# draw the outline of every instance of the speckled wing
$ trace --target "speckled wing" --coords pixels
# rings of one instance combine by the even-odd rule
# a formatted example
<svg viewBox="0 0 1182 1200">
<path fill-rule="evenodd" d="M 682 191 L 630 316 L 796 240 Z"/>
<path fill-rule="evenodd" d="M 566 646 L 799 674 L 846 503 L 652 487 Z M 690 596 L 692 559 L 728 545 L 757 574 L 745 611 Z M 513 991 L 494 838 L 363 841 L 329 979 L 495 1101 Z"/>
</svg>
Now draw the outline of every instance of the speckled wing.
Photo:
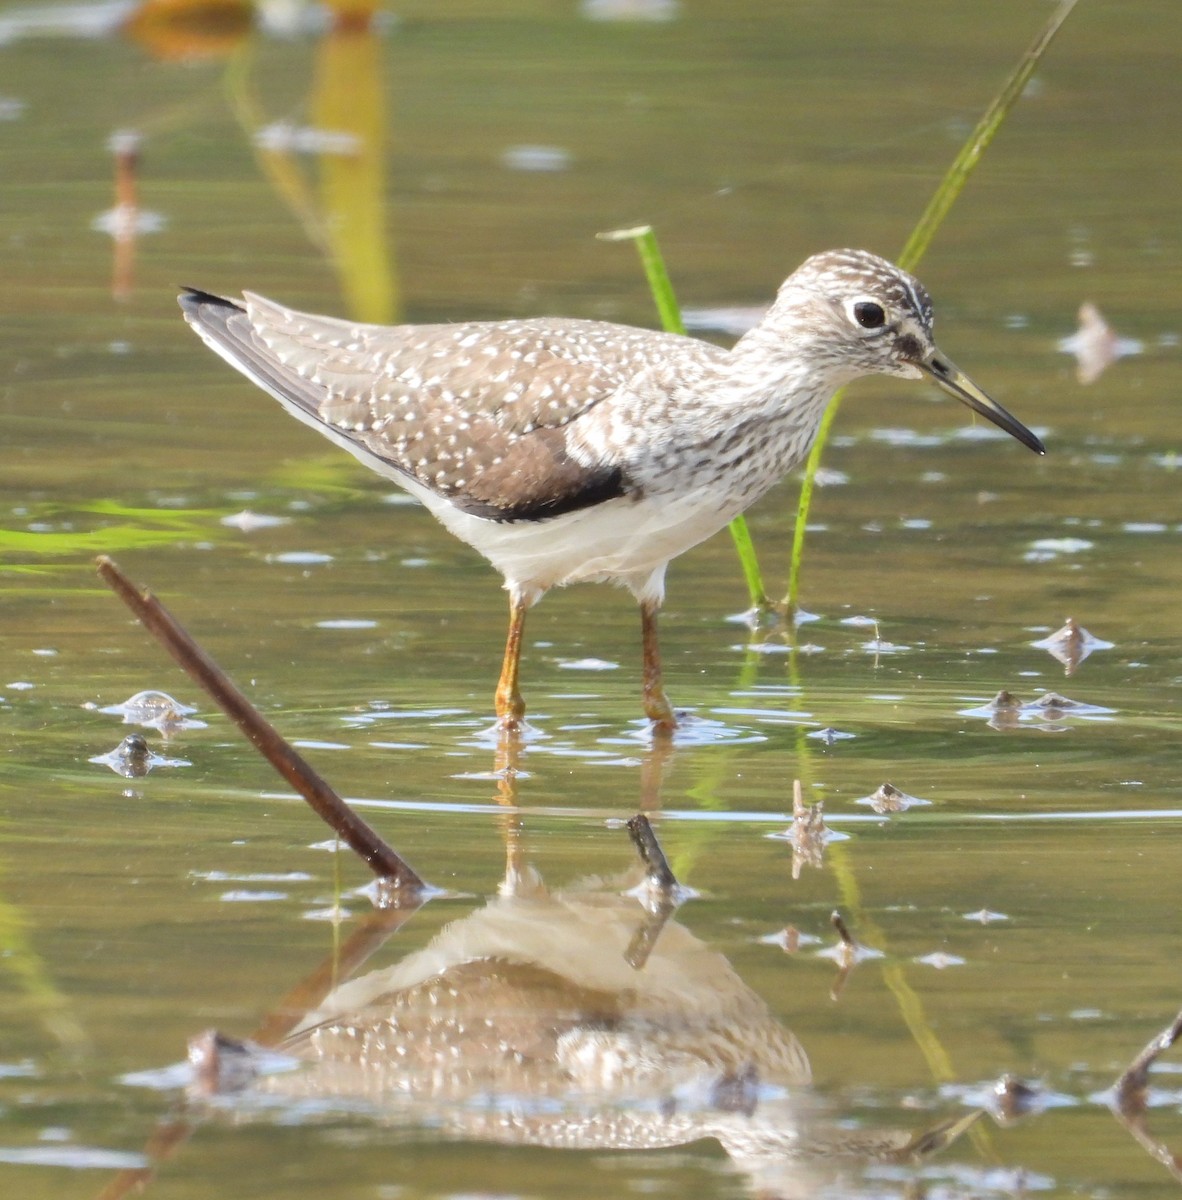
<svg viewBox="0 0 1182 1200">
<path fill-rule="evenodd" d="M 619 463 L 581 461 L 568 453 L 568 426 L 615 393 L 646 366 L 653 339 L 667 336 L 599 322 L 557 319 L 382 327 L 299 313 L 248 292 L 240 303 L 191 289 L 179 298 L 187 320 L 216 352 L 282 402 L 288 410 L 384 473 L 407 476 L 469 513 L 496 520 L 541 520 L 625 494 L 630 485 Z"/>
</svg>

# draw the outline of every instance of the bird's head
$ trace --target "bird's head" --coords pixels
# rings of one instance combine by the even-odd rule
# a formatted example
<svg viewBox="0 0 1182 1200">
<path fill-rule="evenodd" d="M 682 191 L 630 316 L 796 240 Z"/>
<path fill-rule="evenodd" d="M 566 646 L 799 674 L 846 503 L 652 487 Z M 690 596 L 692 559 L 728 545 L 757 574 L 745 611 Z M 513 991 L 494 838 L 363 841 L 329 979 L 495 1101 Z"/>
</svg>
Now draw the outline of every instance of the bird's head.
<svg viewBox="0 0 1182 1200">
<path fill-rule="evenodd" d="M 886 260 L 861 250 L 835 250 L 812 256 L 784 282 L 760 329 L 763 335 L 783 339 L 797 354 L 806 353 L 812 366 L 830 376 L 835 386 L 866 374 L 881 374 L 909 378 L 930 377 L 944 390 L 1036 452 L 1045 453 L 1041 440 L 969 379 L 935 345 L 932 334 L 933 313 L 930 295 L 918 280 Z"/>
</svg>

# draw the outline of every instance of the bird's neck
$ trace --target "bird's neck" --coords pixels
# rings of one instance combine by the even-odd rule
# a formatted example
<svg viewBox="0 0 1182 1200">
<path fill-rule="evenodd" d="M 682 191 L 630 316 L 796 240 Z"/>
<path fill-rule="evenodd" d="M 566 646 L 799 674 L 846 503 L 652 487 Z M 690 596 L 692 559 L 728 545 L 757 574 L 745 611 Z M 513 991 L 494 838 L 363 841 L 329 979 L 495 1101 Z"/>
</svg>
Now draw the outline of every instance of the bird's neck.
<svg viewBox="0 0 1182 1200">
<path fill-rule="evenodd" d="M 856 377 L 858 371 L 803 339 L 787 340 L 781 335 L 761 326 L 746 333 L 731 349 L 727 372 L 729 378 L 742 394 L 731 401 L 754 414 L 762 410 L 769 419 L 787 419 L 796 426 L 819 422 L 825 408 L 835 391 Z"/>
</svg>

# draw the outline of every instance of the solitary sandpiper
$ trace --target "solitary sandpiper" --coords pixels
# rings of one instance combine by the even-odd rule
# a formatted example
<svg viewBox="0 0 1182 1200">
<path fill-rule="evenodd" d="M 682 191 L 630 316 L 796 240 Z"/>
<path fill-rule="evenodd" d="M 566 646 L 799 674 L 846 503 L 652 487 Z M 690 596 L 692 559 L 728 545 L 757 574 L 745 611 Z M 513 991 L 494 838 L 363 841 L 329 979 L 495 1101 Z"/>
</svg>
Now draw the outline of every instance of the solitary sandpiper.
<svg viewBox="0 0 1182 1200">
<path fill-rule="evenodd" d="M 517 682 L 525 613 L 551 587 L 585 580 L 623 584 L 638 600 L 642 616 L 644 713 L 660 728 L 672 729 L 677 719 L 663 689 L 656 625 L 668 562 L 714 533 L 758 499 L 807 454 L 833 392 L 856 377 L 875 373 L 911 378 L 925 376 L 1040 455 L 1042 441 L 945 358 L 932 342 L 932 300 L 916 278 L 865 251 L 839 250 L 813 256 L 785 281 L 764 319 L 727 350 L 697 339 L 597 321 L 554 318 L 383 327 L 297 312 L 249 292 L 236 301 L 189 288 L 179 299 L 186 319 L 212 349 L 304 421 L 419 499 L 449 530 L 485 556 L 503 574 L 510 599 L 509 633 L 494 705 L 502 727 L 518 726 L 526 713 Z"/>
</svg>

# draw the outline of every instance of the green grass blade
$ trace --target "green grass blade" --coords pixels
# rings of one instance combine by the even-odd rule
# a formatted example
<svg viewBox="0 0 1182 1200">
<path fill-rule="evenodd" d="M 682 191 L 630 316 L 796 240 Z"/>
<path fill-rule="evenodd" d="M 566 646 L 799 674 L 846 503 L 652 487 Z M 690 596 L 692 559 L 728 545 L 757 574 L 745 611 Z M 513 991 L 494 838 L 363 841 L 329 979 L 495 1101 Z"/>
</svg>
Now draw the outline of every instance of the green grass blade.
<svg viewBox="0 0 1182 1200">
<path fill-rule="evenodd" d="M 938 186 L 931 200 L 906 242 L 898 258 L 899 265 L 909 271 L 914 270 L 928 248 L 936 232 L 1037 67 L 1054 37 L 1079 0 L 1061 0 L 1044 27 L 1020 60 L 973 130 Z M 797 602 L 805 533 L 816 475 L 832 421 L 841 397 L 840 391 L 832 400 L 807 461 L 794 532 L 788 590 L 784 602 L 791 613 Z"/>
<path fill-rule="evenodd" d="M 597 235 L 600 239 L 610 241 L 633 241 L 636 245 L 647 280 L 656 305 L 663 329 L 667 332 L 684 335 L 686 331 L 677 300 L 653 228 L 647 224 L 634 227 L 610 231 Z"/>
<path fill-rule="evenodd" d="M 765 612 L 772 607 L 766 593 L 752 537 L 745 518 L 741 513 L 729 523 L 728 528 L 737 551 L 747 587 L 751 606 L 757 615 Z"/>
<path fill-rule="evenodd" d="M 652 226 L 645 225 L 598 234 L 601 239 L 613 241 L 631 240 L 635 242 L 648 283 L 656 305 L 663 329 L 667 332 L 684 335 L 686 332 L 680 309 Z M 733 520 L 728 527 L 738 555 L 753 609 L 765 610 L 769 605 L 750 531 L 744 518 L 741 514 Z"/>
<path fill-rule="evenodd" d="M 36 949 L 30 930 L 30 923 L 21 907 L 0 898 L 0 966 L 19 995 L 19 1000 L 9 1000 L 5 1007 L 10 1012 L 25 1009 L 36 1016 L 45 1030 L 64 1048 L 74 1054 L 86 1049 L 86 1036 L 66 996 L 58 989 L 45 962 Z"/>
<path fill-rule="evenodd" d="M 801 485 L 796 519 L 794 527 L 788 586 L 783 605 L 790 617 L 795 613 L 798 599 L 799 579 L 808 519 L 818 470 L 823 450 L 844 391 L 842 387 L 832 398 L 821 421 L 816 438 L 810 450 Z"/>
<path fill-rule="evenodd" d="M 1008 114 L 1021 95 L 1051 42 L 1079 0 L 1061 0 L 1059 5 L 978 122 L 942 180 L 899 255 L 898 264 L 906 270 L 913 271 L 925 253 L 939 227 Z"/>
</svg>

